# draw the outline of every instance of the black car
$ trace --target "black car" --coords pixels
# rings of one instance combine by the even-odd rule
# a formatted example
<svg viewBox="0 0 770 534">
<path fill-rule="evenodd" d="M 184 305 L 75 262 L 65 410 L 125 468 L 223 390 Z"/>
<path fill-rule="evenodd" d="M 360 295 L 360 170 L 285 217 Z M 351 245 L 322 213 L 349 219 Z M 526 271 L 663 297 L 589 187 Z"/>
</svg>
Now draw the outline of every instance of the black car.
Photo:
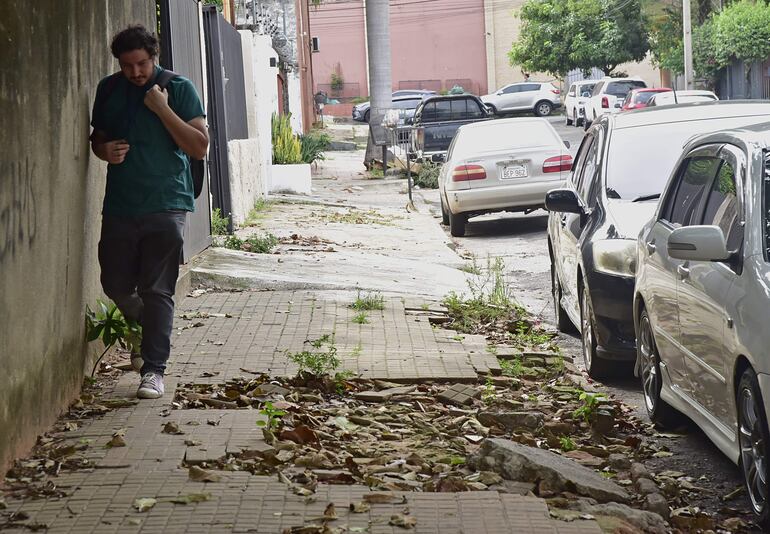
<svg viewBox="0 0 770 534">
<path fill-rule="evenodd" d="M 414 110 L 420 102 L 423 97 L 435 95 L 436 91 L 422 90 L 399 90 L 392 93 L 393 109 L 405 109 Z M 355 121 L 368 123 L 370 119 L 370 111 L 371 103 L 368 101 L 355 105 L 352 112 L 352 117 Z"/>
<path fill-rule="evenodd" d="M 415 112 L 412 124 L 416 127 L 422 128 L 423 133 L 422 152 L 421 157 L 435 159 L 444 157 L 458 129 L 463 125 L 495 118 L 488 110 L 479 97 L 469 94 L 456 95 L 434 96 L 425 98 Z"/>
<path fill-rule="evenodd" d="M 551 262 L 552 287 L 557 326 L 565 332 L 575 325 L 581 333 L 585 366 L 591 377 L 605 376 L 616 368 L 619 361 L 633 362 L 637 358 L 633 317 L 633 300 L 637 255 L 636 239 L 642 227 L 653 215 L 660 195 L 687 140 L 694 135 L 763 122 L 770 112 L 770 103 L 733 101 L 648 109 L 602 117 L 589 129 L 579 149 L 567 187 L 549 191 L 544 202 L 549 212 L 548 245 Z"/>
</svg>

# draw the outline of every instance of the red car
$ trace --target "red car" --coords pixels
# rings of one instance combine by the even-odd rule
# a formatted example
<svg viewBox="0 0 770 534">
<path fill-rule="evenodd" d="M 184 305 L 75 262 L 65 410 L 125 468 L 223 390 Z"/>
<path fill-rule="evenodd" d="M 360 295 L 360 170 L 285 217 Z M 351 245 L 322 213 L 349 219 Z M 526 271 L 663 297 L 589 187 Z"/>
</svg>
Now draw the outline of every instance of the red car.
<svg viewBox="0 0 770 534">
<path fill-rule="evenodd" d="M 650 99 L 657 93 L 670 92 L 671 88 L 641 88 L 639 89 L 634 89 L 627 94 L 622 106 L 621 111 L 626 111 L 636 109 L 641 109 L 646 107 Z"/>
</svg>

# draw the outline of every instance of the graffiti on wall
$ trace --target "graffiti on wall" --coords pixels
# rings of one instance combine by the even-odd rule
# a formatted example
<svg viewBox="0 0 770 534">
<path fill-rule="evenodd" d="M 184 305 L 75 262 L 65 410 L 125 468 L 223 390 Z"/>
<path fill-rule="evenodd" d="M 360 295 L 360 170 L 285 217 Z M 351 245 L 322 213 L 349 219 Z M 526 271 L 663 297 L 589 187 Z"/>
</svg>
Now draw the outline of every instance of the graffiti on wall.
<svg viewBox="0 0 770 534">
<path fill-rule="evenodd" d="M 0 264 L 15 257 L 17 253 L 30 248 L 34 244 L 37 233 L 37 204 L 33 184 L 35 165 L 27 159 L 25 161 L 7 162 L 0 162 Z"/>
</svg>

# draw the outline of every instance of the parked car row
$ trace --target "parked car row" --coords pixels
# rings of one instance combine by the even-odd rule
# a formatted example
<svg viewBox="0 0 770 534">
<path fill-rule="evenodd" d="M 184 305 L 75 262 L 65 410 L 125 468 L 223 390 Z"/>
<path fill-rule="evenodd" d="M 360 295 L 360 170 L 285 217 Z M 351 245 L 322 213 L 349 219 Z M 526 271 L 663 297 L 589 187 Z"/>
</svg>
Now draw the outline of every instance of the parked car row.
<svg viewBox="0 0 770 534">
<path fill-rule="evenodd" d="M 678 415 L 687 414 L 730 459 L 740 465 L 746 481 L 746 489 L 763 529 L 770 529 L 770 434 L 766 414 L 770 411 L 770 358 L 766 356 L 770 335 L 764 330 L 765 311 L 770 307 L 770 102 L 718 102 L 712 92 L 658 91 L 636 86 L 636 80 L 623 80 L 627 93 L 622 99 L 619 88 L 598 81 L 593 91 L 594 97 L 584 97 L 578 85 L 567 96 L 573 124 L 580 116 L 578 95 L 584 98 L 607 98 L 611 105 L 592 121 L 573 160 L 567 146 L 545 118 L 484 120 L 458 127 L 439 178 L 442 222 L 449 225 L 452 236 L 464 236 L 468 217 L 497 211 L 532 211 L 544 205 L 550 211 L 547 235 L 555 320 L 560 331 L 578 330 L 585 368 L 594 379 L 632 367 L 640 378 L 646 409 L 655 425 L 666 426 L 675 422 Z M 634 113 L 616 113 L 625 106 Z"/>
<path fill-rule="evenodd" d="M 633 362 L 641 383 L 648 415 L 657 425 L 669 425 L 681 412 L 691 418 L 727 456 L 742 467 L 752 505 L 764 528 L 770 528 L 767 413 L 770 408 L 770 361 L 765 353 L 769 340 L 762 323 L 770 303 L 770 151 L 770 102 L 714 102 L 710 95 L 694 94 L 702 103 L 656 106 L 635 113 L 609 114 L 594 121 L 583 140 L 566 186 L 547 192 L 545 203 L 550 212 L 547 235 L 556 323 L 561 330 L 577 329 L 581 333 L 584 363 L 591 377 L 603 377 L 616 369 L 621 361 Z M 650 100 L 671 94 L 663 91 Z"/>
</svg>

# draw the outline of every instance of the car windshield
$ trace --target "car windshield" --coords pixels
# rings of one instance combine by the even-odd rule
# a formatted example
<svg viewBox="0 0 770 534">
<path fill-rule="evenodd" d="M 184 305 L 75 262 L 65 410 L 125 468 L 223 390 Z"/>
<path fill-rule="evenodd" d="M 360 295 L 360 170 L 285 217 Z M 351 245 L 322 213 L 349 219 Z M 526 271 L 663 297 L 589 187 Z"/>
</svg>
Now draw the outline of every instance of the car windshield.
<svg viewBox="0 0 770 534">
<path fill-rule="evenodd" d="M 627 80 L 629 81 L 613 82 L 609 83 L 606 92 L 607 94 L 618 97 L 625 98 L 629 91 L 636 88 L 645 88 L 646 84 L 642 81 Z"/>
<path fill-rule="evenodd" d="M 662 192 L 686 142 L 695 135 L 760 123 L 767 120 L 768 115 L 757 115 L 750 116 L 719 118 L 686 121 L 674 123 L 649 125 L 627 128 L 617 128 L 613 133 L 609 144 L 606 177 L 606 189 L 610 198 L 632 200 Z"/>
<path fill-rule="evenodd" d="M 580 93 L 581 95 L 586 92 L 590 93 L 593 92 L 594 88 L 596 84 L 588 84 L 581 87 L 580 88 Z"/>
<path fill-rule="evenodd" d="M 645 91 L 636 94 L 636 103 L 645 104 L 647 104 L 654 95 L 659 93 L 654 92 L 646 91 Z"/>
<path fill-rule="evenodd" d="M 561 140 L 548 124 L 541 122 L 519 122 L 503 123 L 496 121 L 491 121 L 464 132 L 456 147 L 456 152 L 462 154 L 469 154 L 545 146 L 561 146 Z"/>
<path fill-rule="evenodd" d="M 415 109 L 420 103 L 422 99 L 410 99 L 406 100 L 400 100 L 392 102 L 392 109 Z"/>
</svg>

